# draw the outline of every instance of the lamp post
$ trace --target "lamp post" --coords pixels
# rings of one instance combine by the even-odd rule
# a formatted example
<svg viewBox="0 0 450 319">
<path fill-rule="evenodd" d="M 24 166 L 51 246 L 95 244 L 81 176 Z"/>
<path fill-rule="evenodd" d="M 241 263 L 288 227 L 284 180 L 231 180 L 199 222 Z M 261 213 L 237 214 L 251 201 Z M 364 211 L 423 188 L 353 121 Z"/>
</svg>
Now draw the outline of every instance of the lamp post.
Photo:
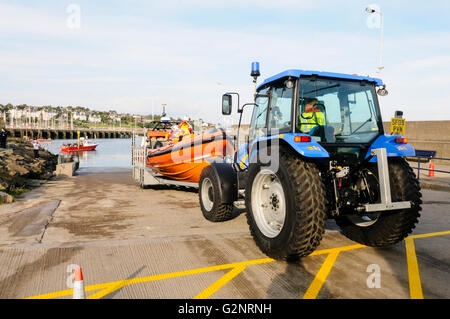
<svg viewBox="0 0 450 319">
<path fill-rule="evenodd" d="M 152 121 L 154 121 L 154 100 L 152 97 Z"/>
<path fill-rule="evenodd" d="M 383 59 L 383 48 L 384 28 L 384 16 L 382 12 L 378 9 L 370 7 L 367 7 L 365 11 L 370 14 L 379 14 L 380 16 L 380 44 L 379 61 L 379 65 L 377 71 L 379 75 L 384 68 L 382 61 L 383 62 L 382 57 Z"/>
</svg>

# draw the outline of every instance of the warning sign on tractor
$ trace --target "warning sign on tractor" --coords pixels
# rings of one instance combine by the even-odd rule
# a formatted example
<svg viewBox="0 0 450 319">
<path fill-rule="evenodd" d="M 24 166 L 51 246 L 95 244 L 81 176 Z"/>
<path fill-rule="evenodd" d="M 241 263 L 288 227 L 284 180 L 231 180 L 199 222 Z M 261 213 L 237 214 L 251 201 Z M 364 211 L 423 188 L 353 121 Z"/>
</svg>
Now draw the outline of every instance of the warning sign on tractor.
<svg viewBox="0 0 450 319">
<path fill-rule="evenodd" d="M 405 119 L 401 118 L 392 118 L 391 121 L 390 132 L 393 133 L 403 134 L 405 131 Z"/>
</svg>

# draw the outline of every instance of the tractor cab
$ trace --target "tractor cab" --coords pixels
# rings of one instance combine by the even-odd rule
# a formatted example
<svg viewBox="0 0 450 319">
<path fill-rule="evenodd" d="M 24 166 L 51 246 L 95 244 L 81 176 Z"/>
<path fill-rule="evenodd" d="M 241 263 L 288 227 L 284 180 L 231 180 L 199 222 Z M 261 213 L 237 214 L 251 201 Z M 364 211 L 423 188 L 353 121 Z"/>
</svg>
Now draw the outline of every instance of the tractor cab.
<svg viewBox="0 0 450 319">
<path fill-rule="evenodd" d="M 386 92 L 380 79 L 343 74 L 295 70 L 289 70 L 269 78 L 258 87 L 255 102 L 249 133 L 249 142 L 264 136 L 287 133 L 299 133 L 308 135 L 330 153 L 330 155 L 343 152 L 352 153 L 358 157 L 365 155 L 373 141 L 384 133 L 377 96 L 377 87 L 383 87 L 382 92 Z"/>
</svg>

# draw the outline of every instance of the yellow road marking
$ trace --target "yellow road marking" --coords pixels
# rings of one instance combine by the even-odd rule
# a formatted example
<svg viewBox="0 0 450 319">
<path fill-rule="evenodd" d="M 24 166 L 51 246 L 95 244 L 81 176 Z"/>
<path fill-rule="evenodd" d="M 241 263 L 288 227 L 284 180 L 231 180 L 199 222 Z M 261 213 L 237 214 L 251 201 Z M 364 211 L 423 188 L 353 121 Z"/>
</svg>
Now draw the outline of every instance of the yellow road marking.
<svg viewBox="0 0 450 319">
<path fill-rule="evenodd" d="M 421 284 L 417 259 L 414 242 L 414 238 L 409 237 L 405 239 L 406 254 L 407 256 L 408 275 L 410 294 L 411 299 L 423 299 L 423 294 Z"/>
<path fill-rule="evenodd" d="M 243 266 L 239 266 L 235 268 L 234 268 L 223 276 L 218 280 L 195 297 L 193 298 L 196 299 L 206 299 L 210 297 L 213 294 L 220 289 L 227 283 L 243 271 L 247 267 Z"/>
<path fill-rule="evenodd" d="M 39 295 L 25 298 L 26 299 L 51 299 L 65 296 L 72 295 L 73 295 L 73 289 L 66 289 L 68 290 L 64 290 L 56 292 Z M 85 287 L 85 291 L 87 292 L 99 289 L 102 289 L 93 287 L 99 285 L 94 285 L 92 286 Z M 105 284 L 101 284 L 102 286 L 106 286 Z"/>
<path fill-rule="evenodd" d="M 108 283 L 86 286 L 85 289 L 86 292 L 102 289 L 102 290 L 88 297 L 88 299 L 92 299 L 101 298 L 119 289 L 131 284 L 167 279 L 176 277 L 185 276 L 207 272 L 237 268 L 272 262 L 276 260 L 269 258 L 265 258 L 261 259 L 258 259 L 242 262 L 221 265 L 176 272 L 171 273 L 138 278 L 118 281 Z M 358 245 L 353 245 L 315 251 L 309 256 L 327 254 L 337 252 L 351 250 L 365 247 L 367 246 L 356 244 Z M 71 295 L 73 294 L 73 289 L 69 289 L 52 293 L 44 294 L 26 298 L 27 299 L 48 299 L 61 297 Z"/>
<path fill-rule="evenodd" d="M 141 283 L 172 278 L 214 271 L 232 269 L 230 271 L 194 298 L 207 298 L 222 287 L 240 273 L 248 266 L 273 262 L 276 260 L 269 258 L 264 258 L 247 261 L 220 265 L 170 273 L 117 281 L 106 283 L 87 286 L 84 288 L 86 292 L 97 290 L 102 290 L 88 297 L 90 299 L 100 298 L 128 285 L 136 283 Z M 329 273 L 335 262 L 337 257 L 340 252 L 363 248 L 368 246 L 358 244 L 315 251 L 308 256 L 328 254 L 327 258 L 305 294 L 303 298 L 315 298 L 320 290 Z M 417 263 L 417 258 L 415 253 L 413 240 L 419 238 L 424 238 L 445 235 L 449 235 L 450 231 L 431 233 L 410 236 L 404 240 L 407 246 L 408 270 L 410 273 L 410 290 L 412 280 L 413 282 L 411 298 L 419 296 L 422 293 Z M 48 299 L 66 296 L 73 294 L 73 288 L 61 291 L 29 297 L 24 299 Z"/>
<path fill-rule="evenodd" d="M 444 232 L 439 232 L 423 234 L 408 236 L 408 238 L 416 239 L 423 238 L 439 236 L 446 235 L 450 235 L 450 231 L 442 231 Z"/>
<path fill-rule="evenodd" d="M 334 264 L 339 254 L 339 251 L 329 253 L 317 274 L 304 295 L 302 299 L 315 299 L 320 291 L 324 283 Z"/>
<path fill-rule="evenodd" d="M 242 262 L 226 264 L 215 266 L 194 269 L 185 271 L 181 271 L 170 273 L 130 279 L 117 281 L 106 283 L 88 286 L 85 287 L 86 292 L 99 289 L 108 290 L 110 293 L 127 285 L 152 281 L 161 280 L 178 277 L 185 276 L 207 272 L 230 269 L 239 267 L 271 262 L 275 260 L 267 257 L 262 259 L 258 259 Z M 73 289 L 69 289 L 53 293 L 45 294 L 27 298 L 25 299 L 42 299 L 53 298 L 70 295 L 73 293 Z M 99 293 L 96 297 L 100 298 L 107 294 Z M 112 287 L 118 287 L 113 291 Z"/>
<path fill-rule="evenodd" d="M 73 289 L 69 289 L 67 290 L 59 291 L 57 292 L 39 295 L 25 298 L 26 299 L 49 299 L 56 298 L 73 294 Z M 84 290 L 88 291 L 87 289 Z"/>
<path fill-rule="evenodd" d="M 309 256 L 321 255 L 326 254 L 351 250 L 368 247 L 367 246 L 359 244 L 355 244 L 357 245 L 352 245 L 334 248 L 326 249 L 321 250 L 312 252 Z"/>
<path fill-rule="evenodd" d="M 410 236 L 405 239 L 405 246 L 407 259 L 408 275 L 410 294 L 411 299 L 424 299 L 422 288 L 417 258 L 415 246 L 414 239 L 428 238 L 430 237 L 446 235 L 450 235 L 450 231 L 442 231 L 444 232 L 439 232 L 424 234 L 414 235 Z"/>
<path fill-rule="evenodd" d="M 87 299 L 99 299 L 117 290 L 122 288 L 127 285 L 126 280 L 123 281 L 116 284 L 109 284 L 106 288 L 87 297 Z"/>
</svg>

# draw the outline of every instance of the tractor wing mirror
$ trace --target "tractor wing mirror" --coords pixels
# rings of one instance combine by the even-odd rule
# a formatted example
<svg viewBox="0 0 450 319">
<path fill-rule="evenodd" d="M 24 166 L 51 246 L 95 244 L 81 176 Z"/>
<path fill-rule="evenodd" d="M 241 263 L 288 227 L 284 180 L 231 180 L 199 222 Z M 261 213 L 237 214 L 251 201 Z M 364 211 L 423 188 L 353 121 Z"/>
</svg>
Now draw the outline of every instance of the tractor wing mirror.
<svg viewBox="0 0 450 319">
<path fill-rule="evenodd" d="M 388 91 L 386 89 L 386 85 L 383 85 L 382 87 L 377 90 L 377 94 L 381 96 L 386 96 L 388 95 Z"/>
<path fill-rule="evenodd" d="M 229 94 L 224 94 L 222 97 L 222 114 L 225 115 L 230 115 L 232 111 L 232 96 Z"/>
</svg>

